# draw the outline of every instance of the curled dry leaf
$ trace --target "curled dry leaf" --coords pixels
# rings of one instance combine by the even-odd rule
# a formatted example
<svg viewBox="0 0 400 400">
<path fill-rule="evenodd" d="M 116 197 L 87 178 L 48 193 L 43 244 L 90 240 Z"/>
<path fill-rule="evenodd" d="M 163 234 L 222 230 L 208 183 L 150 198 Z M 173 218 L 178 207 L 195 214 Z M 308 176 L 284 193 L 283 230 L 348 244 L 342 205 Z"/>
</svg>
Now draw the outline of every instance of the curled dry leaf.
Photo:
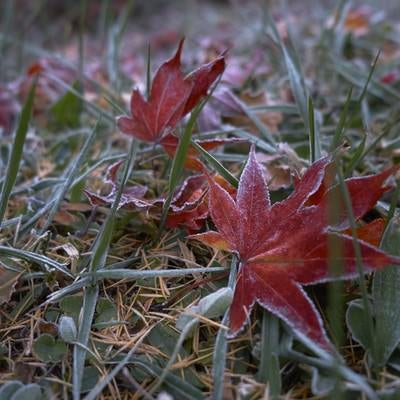
<svg viewBox="0 0 400 400">
<path fill-rule="evenodd" d="M 261 168 L 252 149 L 248 161 L 240 179 L 236 200 L 210 177 L 209 207 L 210 213 L 217 230 L 190 236 L 216 248 L 231 251 L 237 254 L 240 260 L 240 265 L 230 312 L 230 337 L 236 336 L 243 328 L 253 307 L 256 302 L 283 320 L 300 335 L 309 339 L 326 350 L 332 348 L 323 326 L 321 317 L 301 286 L 339 279 L 349 279 L 357 276 L 356 259 L 353 246 L 353 238 L 349 235 L 350 221 L 345 207 L 335 204 L 340 210 L 336 225 L 329 224 L 329 211 L 333 198 L 341 198 L 340 187 L 335 185 L 327 172 L 333 170 L 330 158 L 323 158 L 312 164 L 296 184 L 293 193 L 283 201 L 271 205 Z M 373 207 L 388 187 L 384 186 L 385 180 L 395 171 L 391 168 L 375 175 L 347 179 L 346 183 L 355 217 L 359 219 Z M 370 272 L 391 264 L 400 264 L 400 258 L 388 255 L 373 245 L 382 231 L 382 224 L 374 222 L 364 226 L 360 231 L 358 240 L 365 272 Z M 341 254 L 336 255 L 344 270 L 339 277 L 331 273 L 328 265 L 329 243 L 333 236 L 340 243 Z"/>
<path fill-rule="evenodd" d="M 124 189 L 121 198 L 118 208 L 133 209 L 147 209 L 156 203 L 154 201 L 145 199 L 144 197 L 147 191 L 147 187 L 138 185 L 130 186 L 127 185 Z M 84 192 L 93 206 L 98 205 L 112 205 L 116 196 L 118 190 L 117 183 L 117 174 L 119 169 L 123 162 L 119 161 L 111 165 L 107 170 L 105 182 L 111 186 L 110 192 L 104 196 L 96 194 L 90 191 L 86 190 Z"/>
<path fill-rule="evenodd" d="M 178 189 L 177 189 L 172 201 L 166 221 L 166 226 L 170 228 L 180 227 L 186 229 L 191 233 L 196 232 L 203 228 L 204 222 L 209 215 L 207 194 L 208 190 L 207 177 L 203 174 L 187 177 Z M 124 189 L 118 209 L 133 210 L 154 208 L 156 212 L 160 211 L 165 201 L 165 198 L 146 198 L 147 191 L 146 187 L 137 185 L 131 186 L 127 185 Z M 110 206 L 114 201 L 117 191 L 117 173 L 123 162 L 118 162 L 113 164 L 108 168 L 105 181 L 111 188 L 110 192 L 106 195 L 102 196 L 87 190 L 84 191 L 92 206 Z M 234 189 L 221 177 L 215 177 L 219 182 L 233 194 Z"/>
</svg>

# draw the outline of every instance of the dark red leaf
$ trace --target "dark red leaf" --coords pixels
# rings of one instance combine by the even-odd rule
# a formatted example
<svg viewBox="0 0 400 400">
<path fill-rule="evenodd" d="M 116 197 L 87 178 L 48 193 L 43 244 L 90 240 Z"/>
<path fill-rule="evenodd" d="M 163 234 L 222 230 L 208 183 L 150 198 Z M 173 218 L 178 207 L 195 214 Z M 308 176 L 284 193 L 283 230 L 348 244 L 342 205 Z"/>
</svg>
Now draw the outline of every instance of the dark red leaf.
<svg viewBox="0 0 400 400">
<path fill-rule="evenodd" d="M 239 254 L 240 268 L 236 284 L 234 298 L 230 311 L 230 336 L 234 336 L 244 327 L 253 306 L 256 302 L 282 319 L 300 335 L 311 340 L 328 351 L 331 347 L 318 312 L 300 286 L 338 279 L 348 279 L 357 275 L 353 238 L 348 234 L 349 220 L 345 207 L 339 201 L 339 219 L 334 227 L 330 226 L 328 217 L 331 198 L 340 198 L 339 187 L 333 184 L 333 165 L 328 157 L 314 163 L 296 184 L 294 192 L 285 200 L 271 206 L 262 171 L 252 148 L 248 161 L 240 179 L 239 188 L 236 200 L 214 180 L 210 179 L 210 213 L 218 232 L 207 232 L 191 236 L 215 248 L 228 250 Z M 388 188 L 383 183 L 396 170 L 392 168 L 379 174 L 348 179 L 346 183 L 355 216 L 358 220 L 371 208 Z M 376 247 L 383 229 L 382 221 L 367 224 L 358 230 L 358 239 L 365 273 L 380 269 L 389 264 L 400 264 L 400 258 L 389 256 Z M 329 268 L 329 245 L 333 234 L 342 251 L 336 256 L 344 268 L 340 277 L 332 274 Z"/>
<path fill-rule="evenodd" d="M 224 57 L 220 56 L 215 60 L 201 67 L 185 77 L 181 70 L 181 56 L 183 40 L 181 40 L 175 55 L 161 66 L 155 75 L 152 85 L 149 100 L 145 100 L 138 90 L 133 91 L 131 99 L 131 116 L 120 116 L 117 121 L 119 129 L 124 133 L 149 142 L 158 142 L 162 137 L 170 132 L 186 114 L 190 112 L 207 93 L 208 89 L 223 71 L 225 67 Z"/>
</svg>

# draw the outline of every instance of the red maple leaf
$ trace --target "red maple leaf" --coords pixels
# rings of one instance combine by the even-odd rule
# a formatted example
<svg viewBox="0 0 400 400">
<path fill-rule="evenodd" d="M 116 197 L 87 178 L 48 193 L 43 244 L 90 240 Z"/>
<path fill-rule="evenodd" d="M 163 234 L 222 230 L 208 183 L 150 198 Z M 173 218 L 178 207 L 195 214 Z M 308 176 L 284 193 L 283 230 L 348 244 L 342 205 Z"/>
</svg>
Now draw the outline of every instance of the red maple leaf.
<svg viewBox="0 0 400 400">
<path fill-rule="evenodd" d="M 241 261 L 230 311 L 230 337 L 235 336 L 244 327 L 252 308 L 256 302 L 283 320 L 300 335 L 309 339 L 325 349 L 330 349 L 331 345 L 324 329 L 320 316 L 302 286 L 338 279 L 328 270 L 329 238 L 334 235 L 340 241 L 342 253 L 339 260 L 343 266 L 343 272 L 339 279 L 348 279 L 357 276 L 356 259 L 353 247 L 353 238 L 348 232 L 350 221 L 345 208 L 341 206 L 338 223 L 331 227 L 328 221 L 331 198 L 340 198 L 340 189 L 326 173 L 332 164 L 329 158 L 323 158 L 311 165 L 301 179 L 297 181 L 294 192 L 283 201 L 271 205 L 261 168 L 255 157 L 254 147 L 240 179 L 236 200 L 223 188 L 210 178 L 209 208 L 212 219 L 218 231 L 210 231 L 190 236 L 215 248 L 229 250 L 236 253 Z M 384 182 L 394 172 L 393 167 L 379 174 L 349 179 L 345 181 L 351 198 L 354 215 L 358 219 L 371 209 L 386 190 Z M 375 247 L 377 234 L 381 233 L 383 224 L 375 222 L 362 226 L 358 240 L 365 272 L 370 272 L 390 264 L 400 264 L 400 258 L 391 257 Z"/>
<path fill-rule="evenodd" d="M 120 116 L 117 121 L 119 129 L 124 133 L 135 137 L 144 141 L 157 143 L 164 136 L 172 131 L 182 118 L 190 112 L 206 94 L 211 85 L 223 73 L 225 66 L 224 56 L 220 56 L 213 61 L 200 67 L 185 77 L 181 70 L 181 53 L 184 40 L 182 39 L 174 56 L 169 60 L 163 63 L 156 73 L 152 85 L 149 98 L 147 102 L 136 88 L 133 92 L 131 99 L 131 116 Z"/>
</svg>

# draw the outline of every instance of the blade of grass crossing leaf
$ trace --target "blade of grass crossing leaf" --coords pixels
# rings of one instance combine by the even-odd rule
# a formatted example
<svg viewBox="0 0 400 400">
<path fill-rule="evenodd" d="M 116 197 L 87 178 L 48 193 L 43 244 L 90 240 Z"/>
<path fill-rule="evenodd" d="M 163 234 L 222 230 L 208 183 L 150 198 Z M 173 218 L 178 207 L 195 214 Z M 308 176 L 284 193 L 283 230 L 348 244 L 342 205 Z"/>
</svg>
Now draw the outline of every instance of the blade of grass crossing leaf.
<svg viewBox="0 0 400 400">
<path fill-rule="evenodd" d="M 17 178 L 20 162 L 23 154 L 23 150 L 25 141 L 29 126 L 29 123 L 32 113 L 36 85 L 35 81 L 31 87 L 28 96 L 21 113 L 12 148 L 10 157 L 8 163 L 0 199 L 0 228 L 2 223 L 6 210 L 10 194 Z"/>
<path fill-rule="evenodd" d="M 51 223 L 54 217 L 58 210 L 60 205 L 68 191 L 73 183 L 79 169 L 82 163 L 84 162 L 96 136 L 97 131 L 101 121 L 101 119 L 99 119 L 96 124 L 91 133 L 88 137 L 83 145 L 82 149 L 76 158 L 71 164 L 71 166 L 65 177 L 65 181 L 63 185 L 59 187 L 54 197 L 54 201 L 52 204 L 52 208 L 50 209 L 48 217 L 41 230 L 41 234 L 44 233 Z"/>
<path fill-rule="evenodd" d="M 85 290 L 82 308 L 80 315 L 80 321 L 77 339 L 77 342 L 81 344 L 81 346 L 77 345 L 74 346 L 73 355 L 73 369 L 72 380 L 73 386 L 72 391 L 74 400 L 79 400 L 81 392 L 83 374 L 84 370 L 86 356 L 86 352 L 85 348 L 88 344 L 91 327 L 98 297 L 99 290 L 97 285 L 88 286 Z"/>
<path fill-rule="evenodd" d="M 206 150 L 202 148 L 199 144 L 194 141 L 191 142 L 192 145 L 200 154 L 215 170 L 217 172 L 229 182 L 233 187 L 237 188 L 239 183 L 236 177 L 235 177 L 214 157 Z"/>
<path fill-rule="evenodd" d="M 164 227 L 169 209 L 173 198 L 173 194 L 176 187 L 182 174 L 187 153 L 190 146 L 193 129 L 202 110 L 212 95 L 221 80 L 221 75 L 214 84 L 207 95 L 202 102 L 195 107 L 191 113 L 189 120 L 186 125 L 183 134 L 179 139 L 179 144 L 172 163 L 168 188 L 169 193 L 165 202 L 164 203 L 160 223 L 160 227 L 159 232 L 161 233 Z"/>
<path fill-rule="evenodd" d="M 179 179 L 182 174 L 187 152 L 189 148 L 193 128 L 197 117 L 193 112 L 186 127 L 184 133 L 180 139 L 179 142 L 178 148 L 174 157 L 171 169 L 169 182 L 168 189 L 168 195 L 164 203 L 160 223 L 160 233 L 163 230 L 167 216 L 171 203 L 173 199 L 174 191 L 179 181 Z"/>
<path fill-rule="evenodd" d="M 123 159 L 125 156 L 125 154 L 115 154 L 117 155 L 106 156 L 102 158 L 97 161 L 92 165 L 84 172 L 82 174 L 75 178 L 74 183 L 73 181 L 72 186 L 74 186 L 78 184 L 84 180 L 85 178 L 102 165 L 110 162 L 114 162 Z"/>
<path fill-rule="evenodd" d="M 188 122 L 186 125 L 183 135 L 180 137 L 178 147 L 173 160 L 170 175 L 168 187 L 168 195 L 164 203 L 160 223 L 160 233 L 163 230 L 167 216 L 173 197 L 175 189 L 183 172 L 184 164 L 189 147 L 190 146 L 192 133 L 199 114 L 205 102 L 198 106 L 197 106 L 191 114 Z"/>
<path fill-rule="evenodd" d="M 226 359 L 228 344 L 226 336 L 226 331 L 222 329 L 219 329 L 214 346 L 212 369 L 213 387 L 212 398 L 215 400 L 222 400 L 223 398 Z M 231 261 L 229 278 L 227 286 L 233 289 L 235 284 L 237 272 L 237 259 L 234 255 Z M 227 326 L 229 322 L 229 310 L 227 310 L 222 320 L 222 325 Z"/>
<path fill-rule="evenodd" d="M 337 174 L 343 199 L 349 218 L 350 226 L 353 238 L 353 244 L 356 261 L 356 268 L 359 279 L 359 284 L 361 291 L 362 299 L 365 315 L 365 321 L 367 332 L 369 336 L 371 345 L 372 343 L 373 345 L 374 333 L 372 315 L 372 311 L 370 305 L 367 288 L 365 281 L 361 250 L 360 245 L 357 239 L 357 229 L 350 195 L 347 187 L 344 181 L 344 175 L 341 166 L 338 166 L 337 170 Z M 372 344 L 371 353 L 373 359 L 375 356 L 375 349 Z"/>
</svg>

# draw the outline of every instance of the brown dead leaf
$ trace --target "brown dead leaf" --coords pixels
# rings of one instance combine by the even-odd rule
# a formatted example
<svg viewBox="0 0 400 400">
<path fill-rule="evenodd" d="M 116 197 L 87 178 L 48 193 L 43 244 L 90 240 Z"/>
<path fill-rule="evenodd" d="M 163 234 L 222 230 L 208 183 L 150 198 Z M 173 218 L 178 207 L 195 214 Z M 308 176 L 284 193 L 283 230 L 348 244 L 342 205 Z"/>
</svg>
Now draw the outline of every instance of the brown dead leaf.
<svg viewBox="0 0 400 400">
<path fill-rule="evenodd" d="M 14 290 L 16 284 L 18 280 L 22 273 L 8 268 L 0 263 L 0 304 L 2 304 L 9 301 Z"/>
</svg>

